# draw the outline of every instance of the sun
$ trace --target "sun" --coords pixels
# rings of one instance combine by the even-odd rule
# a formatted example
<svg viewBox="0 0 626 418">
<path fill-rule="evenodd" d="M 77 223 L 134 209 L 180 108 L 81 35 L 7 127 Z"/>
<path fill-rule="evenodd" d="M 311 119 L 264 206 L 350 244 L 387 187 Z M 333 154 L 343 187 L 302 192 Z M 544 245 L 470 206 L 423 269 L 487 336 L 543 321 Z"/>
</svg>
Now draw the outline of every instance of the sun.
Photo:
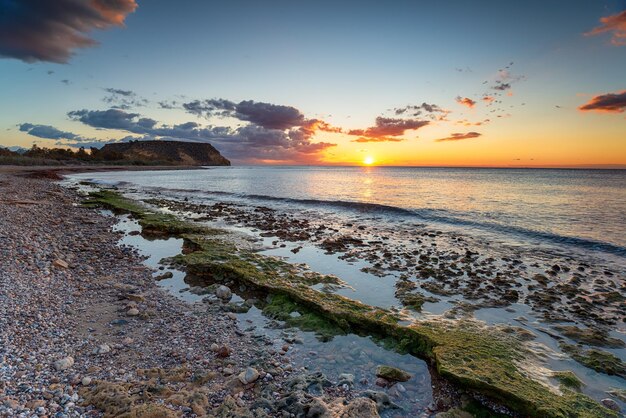
<svg viewBox="0 0 626 418">
<path fill-rule="evenodd" d="M 366 156 L 363 161 L 363 164 L 366 165 L 370 165 L 374 164 L 375 160 L 372 156 Z"/>
</svg>

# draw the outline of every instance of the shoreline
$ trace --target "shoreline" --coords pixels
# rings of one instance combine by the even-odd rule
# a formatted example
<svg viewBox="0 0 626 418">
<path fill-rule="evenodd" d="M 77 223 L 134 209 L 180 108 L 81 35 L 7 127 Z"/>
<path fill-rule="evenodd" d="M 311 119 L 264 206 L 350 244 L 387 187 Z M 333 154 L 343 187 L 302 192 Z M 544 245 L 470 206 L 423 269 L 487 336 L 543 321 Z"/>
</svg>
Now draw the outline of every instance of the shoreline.
<svg viewBox="0 0 626 418">
<path fill-rule="evenodd" d="M 110 230 L 115 220 L 79 206 L 81 197 L 47 179 L 33 179 L 18 175 L 32 169 L 26 168 L 20 173 L 0 173 L 0 189 L 6 200 L 0 203 L 0 217 L 4 223 L 0 233 L 2 273 L 0 283 L 2 345 L 0 415 L 36 414 L 40 415 L 137 416 L 277 416 L 267 398 L 278 404 L 291 396 L 298 398 L 293 406 L 306 412 L 312 408 L 337 412 L 333 417 L 358 410 L 369 411 L 367 416 L 378 416 L 375 401 L 365 398 L 354 398 L 350 390 L 331 388 L 322 398 L 308 395 L 297 382 L 315 379 L 301 371 L 295 371 L 284 353 L 267 349 L 268 342 L 249 333 L 239 331 L 231 314 L 224 312 L 219 304 L 190 304 L 182 301 L 157 286 L 150 270 L 135 251 L 117 246 L 120 235 Z M 140 393 L 154 393 L 147 398 Z"/>
<path fill-rule="evenodd" d="M 13 175 L 0 173 L 0 183 L 5 195 L 7 194 L 5 189 L 13 187 L 13 191 L 17 194 L 23 193 L 22 190 L 28 190 L 27 194 L 19 199 L 9 200 L 0 203 L 0 209 L 3 209 L 1 205 L 20 205 L 22 208 L 27 207 L 33 208 L 37 212 L 44 213 L 43 217 L 50 216 L 49 212 L 40 212 L 38 206 L 45 205 L 50 205 L 54 211 L 60 208 L 56 207 L 60 204 L 61 208 L 70 218 L 84 223 L 81 227 L 86 229 L 92 234 L 107 242 L 106 246 L 99 249 L 100 253 L 108 248 L 113 253 L 117 253 L 122 252 L 122 256 L 118 256 L 117 268 L 122 270 L 127 269 L 126 273 L 132 276 L 134 280 L 127 280 L 123 283 L 113 287 L 115 288 L 115 298 L 102 298 L 99 302 L 106 300 L 107 309 L 113 309 L 119 319 L 128 322 L 132 322 L 138 318 L 146 324 L 150 324 L 152 320 L 157 318 L 151 315 L 155 309 L 160 315 L 162 310 L 168 311 L 169 313 L 176 312 L 180 315 L 182 311 L 185 318 L 182 325 L 180 317 L 174 317 L 164 316 L 159 317 L 158 326 L 155 328 L 160 328 L 165 324 L 165 328 L 169 330 L 169 326 L 175 327 L 171 332 L 171 336 L 177 340 L 182 327 L 186 326 L 186 320 L 193 316 L 205 315 L 205 320 L 210 317 L 209 322 L 217 317 L 218 330 L 225 332 L 226 340 L 230 342 L 232 339 L 236 339 L 240 349 L 243 354 L 243 358 L 235 359 L 240 362 L 233 360 L 237 355 L 229 353 L 228 359 L 235 361 L 234 367 L 224 367 L 223 361 L 216 369 L 211 372 L 216 374 L 209 379 L 214 383 L 213 389 L 208 392 L 203 383 L 199 390 L 194 377 L 198 375 L 197 371 L 186 368 L 188 364 L 194 364 L 203 359 L 201 362 L 203 370 L 211 369 L 211 366 L 216 366 L 212 362 L 207 360 L 216 355 L 213 349 L 219 349 L 222 347 L 214 347 L 207 351 L 208 341 L 211 341 L 211 334 L 207 335 L 206 330 L 200 330 L 201 326 L 193 327 L 192 337 L 187 333 L 183 333 L 187 339 L 193 340 L 192 344 L 194 348 L 189 351 L 204 353 L 195 357 L 185 355 L 184 360 L 179 363 L 172 363 L 169 357 L 165 360 L 160 352 L 163 346 L 163 340 L 158 340 L 158 346 L 151 346 L 150 336 L 140 332 L 134 337 L 124 337 L 131 338 L 137 344 L 142 345 L 143 356 L 141 356 L 141 361 L 134 361 L 126 355 L 124 359 L 126 365 L 130 364 L 134 366 L 144 365 L 140 362 L 148 362 L 146 368 L 157 368 L 162 369 L 157 372 L 135 371 L 129 382 L 122 380 L 124 387 L 120 388 L 118 383 L 116 382 L 113 387 L 109 385 L 101 388 L 99 384 L 94 388 L 92 382 L 80 391 L 80 395 L 92 401 L 102 398 L 102 392 L 111 394 L 112 392 L 116 394 L 114 398 L 119 398 L 120 394 L 133 388 L 145 388 L 146 380 L 150 380 L 156 378 L 170 388 L 170 390 L 177 394 L 191 392 L 189 399 L 193 398 L 204 397 L 213 401 L 207 402 L 200 406 L 196 406 L 196 408 L 203 408 L 204 412 L 211 411 L 212 414 L 217 414 L 215 408 L 221 408 L 230 403 L 230 397 L 222 395 L 211 398 L 208 393 L 215 394 L 215 388 L 219 387 L 223 388 L 229 388 L 229 384 L 236 383 L 238 376 L 236 372 L 247 370 L 246 362 L 249 358 L 245 358 L 245 354 L 256 347 L 255 355 L 259 357 L 259 352 L 264 354 L 259 358 L 267 358 L 266 362 L 273 364 L 277 362 L 280 366 L 272 366 L 272 370 L 281 369 L 282 373 L 270 373 L 270 378 L 267 382 L 264 374 L 269 366 L 257 367 L 260 372 L 255 384 L 250 386 L 236 389 L 243 389 L 235 394 L 244 394 L 234 397 L 235 404 L 235 408 L 239 402 L 239 409 L 243 410 L 251 411 L 259 391 L 263 392 L 258 386 L 274 385 L 278 385 L 277 393 L 284 395 L 283 398 L 293 397 L 295 393 L 281 391 L 280 388 L 285 386 L 290 387 L 290 382 L 294 379 L 304 379 L 307 383 L 309 378 L 305 372 L 294 372 L 291 370 L 282 369 L 282 365 L 287 358 L 286 353 L 268 351 L 258 347 L 259 341 L 251 336 L 237 329 L 235 318 L 232 314 L 225 313 L 222 304 L 190 304 L 182 302 L 166 291 L 158 288 L 155 284 L 154 280 L 151 275 L 153 272 L 142 264 L 142 261 L 134 251 L 127 248 L 119 247 L 117 241 L 120 235 L 110 231 L 115 221 L 110 218 L 104 218 L 95 211 L 75 206 L 83 199 L 75 193 L 66 189 L 61 188 L 49 180 L 47 176 L 42 180 L 28 179 L 22 176 L 29 176 L 34 173 L 24 166 L 20 177 L 16 177 L 14 172 Z M 357 391 L 350 388 L 333 387 L 324 392 L 325 396 L 321 399 L 316 397 L 307 396 L 299 401 L 301 408 L 310 408 L 312 403 L 323 406 L 328 412 L 334 414 L 329 416 L 342 416 L 349 409 L 352 402 L 357 402 L 357 406 L 367 408 L 372 406 L 371 401 L 369 404 L 367 398 L 357 396 Z M 150 217 L 146 218 L 142 209 L 136 213 L 136 217 L 142 225 L 144 233 L 156 232 L 161 236 L 160 230 L 165 232 L 165 236 L 179 237 L 183 234 L 197 234 L 197 227 L 191 226 L 189 230 L 187 224 L 183 221 L 177 220 L 171 217 L 163 218 L 155 217 Z M 185 237 L 187 247 L 191 244 L 191 256 L 194 256 L 194 246 L 199 246 L 200 250 L 200 258 L 196 260 L 190 258 L 189 262 L 185 260 L 185 256 L 176 257 L 179 262 L 183 262 L 190 270 L 196 270 L 201 273 L 207 266 L 212 269 L 219 268 L 209 260 L 204 262 L 202 251 L 207 251 L 210 253 L 215 250 L 211 247 L 203 247 L 203 241 L 196 238 Z M 83 332 L 82 336 L 93 342 L 95 335 L 97 335 L 100 329 L 104 330 L 102 335 L 108 337 L 115 337 L 111 334 L 104 331 L 112 329 L 118 333 L 118 338 L 120 332 L 125 335 L 126 331 L 120 331 L 117 326 L 111 323 L 114 319 L 108 322 L 100 322 L 99 327 L 83 325 Z M 97 357 L 101 354 L 104 354 L 103 359 L 107 357 L 112 360 L 107 354 L 112 352 L 116 355 L 126 350 L 122 341 L 122 344 L 118 343 L 103 343 L 109 348 L 100 350 L 101 345 L 96 345 L 90 355 Z M 97 296 L 104 297 L 107 292 L 103 291 L 112 283 L 99 283 L 89 280 L 91 288 Z M 180 370 L 177 371 L 175 381 L 168 382 L 169 377 L 165 376 L 172 373 L 172 369 L 179 369 L 184 366 L 186 370 L 184 374 L 187 380 L 184 384 L 185 379 L 181 382 L 181 374 Z M 298 298 L 302 296 L 302 301 L 308 303 L 315 305 L 315 298 L 310 297 L 305 294 L 293 293 L 287 293 L 292 297 Z M 68 263 L 67 269 L 62 263 L 57 263 L 57 268 L 61 271 L 72 270 L 75 268 L 85 268 L 77 264 Z M 142 410 L 146 408 L 142 400 L 131 400 L 131 407 Z M 36 196 L 31 196 L 28 194 L 35 194 L 58 197 L 60 201 L 55 201 L 55 199 L 38 200 Z M 32 187 L 24 187 L 24 184 L 17 185 L 4 181 L 8 178 L 15 179 L 19 178 L 19 182 L 27 183 Z M 254 286 L 266 286 L 252 276 L 252 280 L 247 279 L 243 281 Z M 449 377 L 455 378 L 456 370 L 447 368 L 453 363 L 449 363 L 448 366 L 443 366 L 445 374 L 452 373 Z M 121 377 L 110 374 L 105 374 L 104 377 L 108 383 L 111 383 L 111 379 L 119 381 Z M 180 413 L 187 414 L 187 410 L 172 408 L 171 403 L 165 408 L 176 413 Z M 82 379 L 77 379 L 81 376 L 73 376 L 72 378 L 78 387 L 82 387 Z M 136 209 L 132 206 L 136 204 L 129 201 L 128 206 L 131 213 Z M 78 355 L 74 360 L 75 364 L 71 367 L 76 369 L 78 362 L 76 359 L 82 358 Z M 81 248 L 78 253 L 81 255 L 87 254 L 85 248 Z M 136 282 L 142 284 L 136 289 L 132 289 L 128 286 L 135 286 Z M 472 377 L 471 374 L 463 377 L 471 382 Z M 357 415 L 360 416 L 378 416 L 378 412 L 370 414 L 372 415 Z M 278 287 L 270 286 L 273 290 L 280 290 L 280 283 Z M 150 295 L 149 301 L 153 304 L 147 303 L 145 295 Z M 124 266 L 120 266 L 119 260 L 125 260 Z M 428 338 L 437 341 L 436 334 Z M 53 217 L 51 223 L 57 222 L 58 217 Z M 187 407 L 193 411 L 192 405 L 187 402 Z M 98 371 L 92 379 L 99 379 Z M 113 404 L 113 400 L 109 395 L 108 402 Z M 81 233 L 87 233 L 84 230 L 76 235 L 81 238 Z M 172 356 L 180 360 L 181 354 Z M 182 254 L 189 254 L 189 247 Z M 270 414 L 258 416 L 282 416 Z M 110 249 L 112 243 L 117 250 Z M 47 261 L 54 264 L 57 259 Z M 87 327 L 88 333 L 84 333 L 84 327 Z M 397 330 L 400 334 L 404 335 L 404 331 Z M 105 407 L 107 405 L 99 404 L 100 408 Z M 23 214 L 22 217 L 27 219 L 27 214 Z M 439 402 L 436 398 L 433 403 L 437 404 Z M 333 312 L 333 308 L 328 308 L 329 312 Z M 342 317 L 346 313 L 337 313 Z M 0 406 L 4 400 L 0 397 Z M 104 263 L 108 260 L 97 260 Z M 91 216 L 94 220 L 86 220 Z M 349 320 L 349 322 L 353 320 L 348 317 L 344 317 Z M 437 364 L 438 368 L 442 368 L 441 364 Z M 440 345 L 442 340 L 434 345 Z M 145 217 L 146 223 L 141 222 Z M 278 396 L 277 403 L 280 401 L 280 396 Z M 121 202 L 123 207 L 127 203 Z M 444 346 L 450 342 L 443 342 Z M 255 394 L 248 393 L 248 389 Z M 18 215 L 16 210 L 13 215 Z M 152 322 L 151 327 L 156 327 Z M 104 352 L 105 353 L 98 353 L 99 350 Z M 168 411 L 162 410 L 160 411 L 165 413 Z M 176 229 L 171 231 L 172 226 Z M 125 323 L 122 328 L 129 324 Z M 588 407 L 595 408 L 589 404 Z M 46 189 L 51 188 L 52 192 Z M 224 408 L 231 408 L 232 405 Z M 75 223 L 70 220 L 70 224 Z M 232 287 L 232 282 L 228 285 Z M 111 297 L 111 292 L 107 295 Z M 136 297 L 138 293 L 141 297 Z M 472 337 L 468 333 L 467 337 Z M 232 343 L 234 347 L 237 343 Z M 228 369 L 225 374 L 224 369 Z M 583 403 L 587 402 L 583 398 Z M 448 405 L 446 409 L 453 405 Z M 235 280 L 235 285 L 238 281 L 239 280 Z M 140 274 L 144 276 L 139 278 Z M 166 321 L 172 321 L 170 324 Z M 97 331 L 88 331 L 92 329 Z M 477 342 L 479 345 L 483 342 Z M 463 348 L 466 351 L 468 347 Z M 219 416 L 213 415 L 209 414 L 209 416 Z M 447 415 L 441 415 L 442 418 Z M 51 273 L 55 273 L 54 269 Z M 128 314 L 132 311 L 132 315 Z M 94 322 L 98 323 L 98 319 Z M 87 343 L 83 342 L 83 346 Z M 574 401 L 574 397 L 570 400 Z M 576 398 L 576 402 L 580 399 Z M 436 409 L 443 410 L 438 407 Z M 91 276 L 86 276 L 91 279 Z M 105 312 L 110 312 L 105 309 Z M 135 315 L 135 308 L 137 311 Z M 237 370 L 230 370 L 234 368 Z"/>
</svg>

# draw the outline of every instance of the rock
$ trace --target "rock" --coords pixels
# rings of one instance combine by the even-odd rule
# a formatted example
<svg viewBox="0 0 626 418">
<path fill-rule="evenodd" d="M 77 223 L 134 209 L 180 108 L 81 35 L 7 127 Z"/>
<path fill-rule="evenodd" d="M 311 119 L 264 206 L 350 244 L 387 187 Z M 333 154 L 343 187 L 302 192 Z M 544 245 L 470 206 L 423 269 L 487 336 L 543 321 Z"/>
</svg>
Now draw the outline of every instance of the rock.
<svg viewBox="0 0 626 418">
<path fill-rule="evenodd" d="M 135 316 L 139 315 L 139 310 L 136 308 L 131 308 L 125 313 L 129 316 Z"/>
<path fill-rule="evenodd" d="M 73 357 L 69 356 L 58 360 L 54 363 L 54 366 L 57 371 L 67 370 L 68 369 L 74 365 L 74 361 Z"/>
<path fill-rule="evenodd" d="M 342 413 L 341 412 L 340 418 L 379 418 L 380 416 L 377 409 L 377 404 L 373 400 L 366 398 L 361 397 L 355 399 L 350 402 Z"/>
<path fill-rule="evenodd" d="M 229 301 L 232 297 L 232 291 L 227 286 L 221 285 L 216 288 L 215 293 L 216 296 L 224 301 Z"/>
<path fill-rule="evenodd" d="M 383 378 L 389 381 L 396 382 L 404 382 L 409 380 L 412 376 L 408 373 L 400 369 L 391 366 L 379 365 L 376 370 L 376 377 Z"/>
<path fill-rule="evenodd" d="M 99 355 L 109 353 L 111 350 L 110 346 L 106 344 L 101 344 L 93 350 L 93 353 Z"/>
<path fill-rule="evenodd" d="M 83 380 L 82 378 L 81 382 L 83 386 L 87 386 L 91 384 L 92 380 L 90 377 L 83 377 Z"/>
<path fill-rule="evenodd" d="M 229 376 L 233 374 L 234 374 L 234 370 L 231 368 L 227 367 L 225 368 L 224 368 L 222 372 L 224 376 Z"/>
<path fill-rule="evenodd" d="M 331 416 L 327 406 L 325 402 L 318 398 L 314 398 L 308 405 L 308 411 L 306 415 L 307 418 L 330 418 Z"/>
<path fill-rule="evenodd" d="M 383 392 L 374 391 L 370 390 L 363 391 L 364 396 L 372 400 L 376 403 L 378 411 L 382 411 L 388 409 L 397 409 L 401 407 L 392 402 L 387 394 Z"/>
<path fill-rule="evenodd" d="M 343 373 L 339 375 L 338 380 L 338 385 L 340 386 L 345 384 L 349 386 L 353 386 L 354 382 L 354 378 L 355 378 L 353 374 L 345 373 Z"/>
<path fill-rule="evenodd" d="M 127 299 L 136 302 L 144 302 L 145 300 L 145 296 L 139 293 L 129 293 L 125 295 L 126 300 Z"/>
<path fill-rule="evenodd" d="M 380 387 L 385 387 L 389 386 L 389 381 L 383 378 L 377 378 L 375 382 L 376 385 Z"/>
<path fill-rule="evenodd" d="M 620 412 L 621 410 L 617 402 L 612 399 L 608 398 L 606 398 L 601 400 L 601 403 L 607 408 L 617 412 Z"/>
<path fill-rule="evenodd" d="M 259 372 L 255 369 L 251 367 L 248 367 L 247 369 L 239 374 L 238 377 L 242 384 L 247 384 L 255 382 L 259 377 Z"/>
<path fill-rule="evenodd" d="M 471 418 L 474 416 L 470 413 L 457 408 L 454 408 L 446 412 L 442 412 L 435 415 L 435 418 Z"/>
<path fill-rule="evenodd" d="M 229 357 L 232 352 L 232 349 L 229 347 L 225 345 L 223 345 L 219 347 L 218 348 L 215 352 L 217 357 L 224 358 Z"/>
<path fill-rule="evenodd" d="M 65 269 L 69 268 L 69 266 L 67 262 L 61 259 L 55 259 L 52 264 L 56 267 Z"/>
<path fill-rule="evenodd" d="M 173 277 L 173 273 L 170 271 L 161 274 L 154 277 L 155 281 L 159 281 L 172 278 Z"/>
</svg>

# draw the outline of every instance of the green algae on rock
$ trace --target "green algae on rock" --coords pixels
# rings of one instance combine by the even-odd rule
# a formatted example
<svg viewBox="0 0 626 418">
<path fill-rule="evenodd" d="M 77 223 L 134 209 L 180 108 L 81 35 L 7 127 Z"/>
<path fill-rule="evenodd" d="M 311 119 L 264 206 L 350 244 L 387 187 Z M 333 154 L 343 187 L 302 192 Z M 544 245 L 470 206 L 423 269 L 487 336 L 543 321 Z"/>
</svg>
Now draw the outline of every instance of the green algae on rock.
<svg viewBox="0 0 626 418">
<path fill-rule="evenodd" d="M 234 244 L 215 238 L 220 232 L 181 220 L 170 214 L 155 214 L 139 204 L 114 192 L 108 192 L 104 196 L 93 193 L 90 205 L 97 204 L 132 213 L 143 227 L 184 238 L 184 252 L 171 259 L 195 275 L 206 275 L 217 280 L 231 280 L 243 283 L 282 298 L 277 300 L 291 304 L 294 309 L 316 314 L 307 320 L 308 325 L 320 323 L 319 319 L 324 319 L 342 330 L 386 335 L 397 342 L 397 346 L 433 363 L 440 375 L 465 388 L 491 398 L 519 413 L 535 417 L 561 418 L 576 417 L 617 417 L 615 413 L 585 395 L 568 390 L 559 395 L 543 384 L 531 378 L 522 365 L 529 360 L 530 353 L 524 348 L 524 342 L 514 334 L 503 332 L 496 327 L 487 327 L 474 321 L 453 321 L 439 320 L 417 321 L 409 325 L 401 325 L 397 316 L 385 310 L 331 293 L 325 294 L 311 288 L 311 281 L 286 269 L 285 263 L 262 256 L 251 251 L 239 250 Z"/>
<path fill-rule="evenodd" d="M 584 385 L 582 381 L 571 371 L 560 371 L 558 372 L 554 372 L 552 376 L 553 377 L 560 382 L 560 384 L 564 386 L 569 389 L 578 390 Z"/>
<path fill-rule="evenodd" d="M 560 344 L 562 350 L 566 353 L 570 355 L 573 359 L 581 364 L 598 372 L 617 376 L 626 379 L 626 365 L 621 359 L 610 353 L 599 349 L 585 349 L 581 346 L 564 343 Z"/>
<path fill-rule="evenodd" d="M 384 365 L 379 365 L 376 370 L 376 376 L 380 377 L 392 382 L 404 382 L 409 380 L 412 376 L 408 373 L 402 370 L 395 367 Z"/>
</svg>

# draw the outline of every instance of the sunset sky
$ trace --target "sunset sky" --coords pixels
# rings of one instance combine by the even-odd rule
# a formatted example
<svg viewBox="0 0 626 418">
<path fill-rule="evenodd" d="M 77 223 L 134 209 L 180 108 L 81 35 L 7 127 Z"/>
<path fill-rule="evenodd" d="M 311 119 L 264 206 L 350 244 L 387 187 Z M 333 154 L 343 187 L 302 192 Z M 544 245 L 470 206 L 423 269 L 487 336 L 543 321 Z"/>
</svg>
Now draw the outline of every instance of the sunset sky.
<svg viewBox="0 0 626 418">
<path fill-rule="evenodd" d="M 135 139 L 168 139 L 209 142 L 236 164 L 361 164 L 367 158 L 379 165 L 531 166 L 626 165 L 626 1 L 595 0 L 502 2 L 490 1 L 275 1 L 55 0 L 0 0 L 0 146 L 101 146 L 108 142 Z"/>
</svg>

